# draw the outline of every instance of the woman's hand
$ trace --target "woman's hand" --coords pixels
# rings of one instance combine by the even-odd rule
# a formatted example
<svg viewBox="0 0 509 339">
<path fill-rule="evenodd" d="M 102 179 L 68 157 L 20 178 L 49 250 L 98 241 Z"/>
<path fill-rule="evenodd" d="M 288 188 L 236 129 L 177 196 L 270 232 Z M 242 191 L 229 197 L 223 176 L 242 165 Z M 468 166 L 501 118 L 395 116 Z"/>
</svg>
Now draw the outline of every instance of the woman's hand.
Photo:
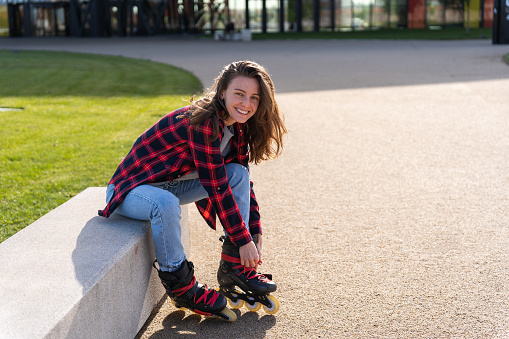
<svg viewBox="0 0 509 339">
<path fill-rule="evenodd" d="M 242 246 L 239 249 L 241 264 L 245 266 L 246 267 L 252 267 L 256 269 L 254 270 L 257 270 L 260 258 L 258 252 L 257 246 L 255 245 L 253 241 L 252 241 Z"/>
<path fill-rule="evenodd" d="M 239 252 L 242 266 L 243 265 L 246 267 L 253 267 L 256 271 L 258 268 L 258 266 L 261 260 L 262 254 L 262 234 L 258 234 L 253 236 L 253 241 L 247 244 L 240 247 Z"/>
<path fill-rule="evenodd" d="M 257 234 L 253 236 L 253 239 L 257 248 L 259 259 L 261 262 L 262 258 L 262 234 Z"/>
</svg>

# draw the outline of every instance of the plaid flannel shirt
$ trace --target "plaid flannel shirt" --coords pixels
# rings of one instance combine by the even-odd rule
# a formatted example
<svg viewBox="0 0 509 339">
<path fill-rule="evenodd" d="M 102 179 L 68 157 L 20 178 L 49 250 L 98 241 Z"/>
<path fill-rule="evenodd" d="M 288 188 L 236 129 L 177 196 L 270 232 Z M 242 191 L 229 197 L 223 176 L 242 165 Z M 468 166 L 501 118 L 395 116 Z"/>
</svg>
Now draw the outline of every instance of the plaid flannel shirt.
<svg viewBox="0 0 509 339">
<path fill-rule="evenodd" d="M 249 232 L 244 222 L 233 196 L 228 180 L 224 164 L 232 162 L 238 163 L 248 168 L 249 155 L 248 150 L 248 145 L 245 139 L 245 124 L 234 123 L 235 134 L 230 142 L 231 151 L 227 157 L 223 158 L 220 151 L 220 143 L 225 125 L 223 121 L 219 119 L 220 131 L 219 138 L 213 141 L 209 141 L 214 132 L 210 118 L 197 126 L 190 125 L 187 117 L 179 117 L 191 107 L 188 106 L 169 113 L 140 136 L 135 142 L 132 148 L 120 164 L 109 183 L 115 185 L 114 195 L 104 210 L 99 211 L 99 216 L 108 217 L 120 205 L 131 190 L 140 185 L 157 182 L 174 180 L 191 172 L 197 170 L 200 181 L 210 197 L 196 202 L 199 211 L 211 228 L 216 229 L 216 214 L 233 242 L 238 246 L 246 244 L 252 240 L 251 234 L 261 233 L 259 209 L 251 183 Z"/>
</svg>

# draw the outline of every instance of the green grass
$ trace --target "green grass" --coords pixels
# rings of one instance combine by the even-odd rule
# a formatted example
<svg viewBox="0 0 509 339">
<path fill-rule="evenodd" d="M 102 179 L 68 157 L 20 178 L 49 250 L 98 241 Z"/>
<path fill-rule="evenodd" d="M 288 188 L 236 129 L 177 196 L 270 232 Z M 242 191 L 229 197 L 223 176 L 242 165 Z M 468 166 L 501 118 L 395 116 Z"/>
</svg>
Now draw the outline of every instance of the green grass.
<svg viewBox="0 0 509 339">
<path fill-rule="evenodd" d="M 504 59 L 505 63 L 509 65 L 509 53 L 503 56 L 503 61 Z"/>
<path fill-rule="evenodd" d="M 281 40 L 300 39 L 374 39 L 397 40 L 407 39 L 410 40 L 414 39 L 419 40 L 449 40 L 472 39 L 491 39 L 492 33 L 492 28 L 471 28 L 469 34 L 466 34 L 465 29 L 460 27 L 450 27 L 442 29 L 389 29 L 367 30 L 329 32 L 325 31 L 321 32 L 299 32 L 271 33 L 262 34 L 258 33 L 253 33 L 253 40 L 266 40 L 277 39 Z"/>
<path fill-rule="evenodd" d="M 185 105 L 191 96 L 202 92 L 202 85 L 196 77 L 185 71 L 168 65 L 147 61 L 116 57 L 54 52 L 0 51 L 0 107 L 24 108 L 20 111 L 0 111 L 0 184 L 0 242 L 12 235 L 86 188 L 92 186 L 105 186 L 121 159 L 127 152 L 136 138 L 167 112 Z"/>
</svg>

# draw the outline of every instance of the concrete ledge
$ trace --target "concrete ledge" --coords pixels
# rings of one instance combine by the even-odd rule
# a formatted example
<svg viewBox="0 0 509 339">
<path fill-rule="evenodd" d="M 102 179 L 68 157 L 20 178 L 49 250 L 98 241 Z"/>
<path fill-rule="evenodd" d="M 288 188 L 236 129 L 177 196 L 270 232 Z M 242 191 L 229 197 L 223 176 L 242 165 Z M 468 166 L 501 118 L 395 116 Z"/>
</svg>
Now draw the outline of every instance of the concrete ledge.
<svg viewBox="0 0 509 339">
<path fill-rule="evenodd" d="M 94 338 L 133 338 L 142 326 L 165 293 L 151 264 L 155 257 L 149 223 L 121 217 L 115 214 L 107 219 L 97 216 L 97 211 L 105 206 L 105 188 L 89 188 L 0 244 L 0 335 L 1 339 L 14 338 Z M 183 246 L 189 256 L 189 232 L 186 206 L 182 206 Z"/>
</svg>

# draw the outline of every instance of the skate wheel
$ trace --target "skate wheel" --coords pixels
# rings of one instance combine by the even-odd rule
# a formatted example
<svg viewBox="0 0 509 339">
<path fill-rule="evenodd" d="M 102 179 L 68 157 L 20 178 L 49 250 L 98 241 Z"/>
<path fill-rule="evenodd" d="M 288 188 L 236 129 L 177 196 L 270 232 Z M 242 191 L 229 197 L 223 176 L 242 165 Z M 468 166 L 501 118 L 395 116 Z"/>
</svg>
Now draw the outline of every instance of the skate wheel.
<svg viewBox="0 0 509 339">
<path fill-rule="evenodd" d="M 233 300 L 229 299 L 228 298 L 228 303 L 231 308 L 235 309 L 239 309 L 244 305 L 244 301 L 241 299 L 236 299 L 238 300 L 234 302 Z"/>
<path fill-rule="evenodd" d="M 232 299 L 228 298 L 228 303 L 232 309 L 239 309 L 244 305 L 244 301 L 243 300 L 238 298 L 241 293 L 241 292 L 235 290 L 231 292 L 231 295 L 235 298 L 237 298 L 237 301 L 233 301 Z"/>
<path fill-rule="evenodd" d="M 266 307 L 268 306 L 263 305 L 263 308 L 265 312 L 272 315 L 278 312 L 280 305 L 280 304 L 277 298 L 271 295 L 269 295 L 268 294 L 267 299 L 269 299 L 272 305 L 271 307 Z"/>
<path fill-rule="evenodd" d="M 237 320 L 237 316 L 233 311 L 228 308 L 224 308 L 220 313 L 219 316 L 229 322 L 234 322 Z"/>
<path fill-rule="evenodd" d="M 252 306 L 249 302 L 245 302 L 245 307 L 251 312 L 256 312 L 260 309 L 262 305 L 258 302 L 255 302 Z"/>
</svg>

